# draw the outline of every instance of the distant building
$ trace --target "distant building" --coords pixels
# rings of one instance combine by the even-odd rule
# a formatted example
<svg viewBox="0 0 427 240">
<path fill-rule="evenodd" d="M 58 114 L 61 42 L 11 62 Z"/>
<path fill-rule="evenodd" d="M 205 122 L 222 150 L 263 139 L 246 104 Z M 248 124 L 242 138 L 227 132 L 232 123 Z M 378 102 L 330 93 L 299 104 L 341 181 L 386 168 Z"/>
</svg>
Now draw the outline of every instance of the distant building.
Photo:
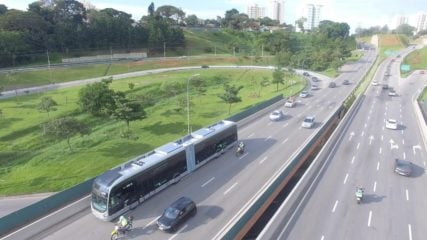
<svg viewBox="0 0 427 240">
<path fill-rule="evenodd" d="M 304 25 L 304 29 L 307 30 L 313 30 L 313 29 L 318 27 L 321 20 L 321 8 L 324 6 L 320 5 L 308 4 L 306 6 L 306 21 Z"/>
<path fill-rule="evenodd" d="M 249 5 L 247 8 L 247 13 L 248 17 L 253 19 L 257 19 L 265 17 L 265 8 L 263 7 L 258 6 L 258 4 L 252 4 L 254 5 Z"/>
<path fill-rule="evenodd" d="M 271 0 L 270 3 L 271 19 L 279 21 L 279 23 L 283 23 L 284 19 L 284 1 L 282 0 Z"/>
<path fill-rule="evenodd" d="M 423 13 L 418 15 L 416 31 L 417 33 L 423 30 L 427 30 L 427 14 L 425 13 Z"/>
<path fill-rule="evenodd" d="M 398 16 L 397 22 L 397 26 L 399 26 L 403 24 L 408 24 L 408 17 L 404 16 L 400 16 L 399 18 Z"/>
</svg>

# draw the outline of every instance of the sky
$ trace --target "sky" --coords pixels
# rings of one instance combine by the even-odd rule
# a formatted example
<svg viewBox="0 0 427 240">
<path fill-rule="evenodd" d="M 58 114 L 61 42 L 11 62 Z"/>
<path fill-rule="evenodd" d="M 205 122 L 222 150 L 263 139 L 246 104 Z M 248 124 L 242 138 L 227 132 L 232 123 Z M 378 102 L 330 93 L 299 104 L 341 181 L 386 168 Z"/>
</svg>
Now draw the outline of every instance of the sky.
<svg viewBox="0 0 427 240">
<path fill-rule="evenodd" d="M 367 28 L 373 26 L 383 26 L 387 24 L 391 29 L 395 28 L 397 24 L 397 19 L 401 16 L 408 17 L 410 25 L 416 26 L 417 15 L 422 12 L 427 12 L 427 0 L 285 0 L 285 17 L 284 21 L 289 24 L 294 24 L 296 19 L 304 15 L 303 7 L 308 3 L 320 4 L 323 5 L 321 16 L 323 20 L 330 20 L 338 22 L 345 22 L 349 24 L 353 33 L 356 27 Z M 231 9 L 235 8 L 241 13 L 246 13 L 246 9 L 249 3 L 255 3 L 261 7 L 265 7 L 268 15 L 271 0 L 212 0 L 208 1 L 200 0 L 160 0 L 156 1 L 150 0 L 80 0 L 80 2 L 88 2 L 95 6 L 97 9 L 112 8 L 132 14 L 133 19 L 138 20 L 143 16 L 147 14 L 147 8 L 152 1 L 156 8 L 163 5 L 171 5 L 182 9 L 187 15 L 194 14 L 199 18 L 206 19 L 216 18 L 218 16 L 224 17 L 225 12 Z M 26 10 L 28 6 L 34 0 L 0 0 L 0 4 L 5 4 L 9 9 L 16 8 L 14 9 Z"/>
</svg>

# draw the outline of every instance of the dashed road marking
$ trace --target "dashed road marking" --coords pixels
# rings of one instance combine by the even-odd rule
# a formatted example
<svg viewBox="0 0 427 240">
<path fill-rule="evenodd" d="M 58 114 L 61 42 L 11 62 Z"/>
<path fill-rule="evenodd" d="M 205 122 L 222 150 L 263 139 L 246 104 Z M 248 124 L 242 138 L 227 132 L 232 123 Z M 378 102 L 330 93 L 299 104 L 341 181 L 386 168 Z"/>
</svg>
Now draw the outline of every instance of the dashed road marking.
<svg viewBox="0 0 427 240">
<path fill-rule="evenodd" d="M 338 204 L 338 200 L 337 199 L 332 210 L 333 214 L 334 213 Z"/>
<path fill-rule="evenodd" d="M 351 162 L 351 164 L 353 164 L 355 159 L 355 156 L 353 156 Z"/>
<path fill-rule="evenodd" d="M 374 183 L 373 192 L 376 192 L 377 182 L 375 181 Z"/>
<path fill-rule="evenodd" d="M 406 191 L 406 200 L 409 201 L 409 193 L 407 188 Z"/>
<path fill-rule="evenodd" d="M 258 163 L 261 164 L 269 157 L 266 156 Z"/>
<path fill-rule="evenodd" d="M 356 150 L 357 148 L 358 150 L 360 146 L 360 142 L 359 144 L 358 142 Z"/>
<path fill-rule="evenodd" d="M 287 142 L 288 140 L 288 138 L 287 138 L 283 140 L 282 143 L 283 144 Z"/>
<path fill-rule="evenodd" d="M 225 195 L 231 191 L 235 186 L 237 186 L 238 183 L 237 182 L 235 183 L 230 187 L 223 193 Z"/>
<path fill-rule="evenodd" d="M 379 170 L 380 162 L 377 162 L 377 172 Z"/>
<path fill-rule="evenodd" d="M 347 180 L 349 175 L 347 174 L 349 173 L 347 173 L 343 182 L 343 184 L 345 184 Z"/>
<path fill-rule="evenodd" d="M 379 154 L 383 153 L 382 152 L 382 148 L 380 146 L 379 150 Z"/>
<path fill-rule="evenodd" d="M 408 224 L 408 230 L 409 236 L 409 240 L 412 240 L 412 229 L 410 224 Z"/>
<path fill-rule="evenodd" d="M 209 184 L 211 182 L 216 178 L 214 177 L 213 177 L 207 181 L 203 184 L 201 186 L 202 188 Z"/>
<path fill-rule="evenodd" d="M 371 223 L 372 215 L 372 211 L 369 211 L 368 223 L 368 227 L 370 227 Z"/>
</svg>

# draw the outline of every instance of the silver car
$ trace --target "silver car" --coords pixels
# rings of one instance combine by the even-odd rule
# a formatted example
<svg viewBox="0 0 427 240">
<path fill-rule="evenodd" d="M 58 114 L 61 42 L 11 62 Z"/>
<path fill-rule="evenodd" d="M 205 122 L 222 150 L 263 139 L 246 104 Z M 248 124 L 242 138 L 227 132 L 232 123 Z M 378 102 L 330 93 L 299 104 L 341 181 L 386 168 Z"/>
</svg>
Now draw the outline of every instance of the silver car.
<svg viewBox="0 0 427 240">
<path fill-rule="evenodd" d="M 398 174 L 401 175 L 406 176 L 410 176 L 412 172 L 412 163 L 408 161 L 399 159 L 395 159 L 394 171 Z"/>
<path fill-rule="evenodd" d="M 280 110 L 276 110 L 272 112 L 269 116 L 270 120 L 273 121 L 278 121 L 284 118 L 284 114 L 283 111 Z"/>
<path fill-rule="evenodd" d="M 315 121 L 315 117 L 313 116 L 309 116 L 305 117 L 305 118 L 302 123 L 302 127 L 305 128 L 312 128 L 314 125 Z"/>
</svg>

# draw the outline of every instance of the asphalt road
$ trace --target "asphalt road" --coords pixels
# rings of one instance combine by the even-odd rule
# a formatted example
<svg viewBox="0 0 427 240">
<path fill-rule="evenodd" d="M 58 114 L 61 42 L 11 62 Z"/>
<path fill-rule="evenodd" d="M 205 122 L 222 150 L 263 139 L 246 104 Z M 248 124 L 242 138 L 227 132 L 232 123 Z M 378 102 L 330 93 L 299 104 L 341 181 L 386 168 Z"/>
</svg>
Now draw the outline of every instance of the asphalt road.
<svg viewBox="0 0 427 240">
<path fill-rule="evenodd" d="M 53 193 L 45 193 L 41 194 L 37 194 L 21 196 L 5 197 L 0 197 L 0 218 L 9 214 L 15 211 L 30 205 L 38 201 L 51 195 Z"/>
<path fill-rule="evenodd" d="M 379 82 L 387 83 L 396 90 L 398 96 L 392 97 L 388 96 L 388 90 L 382 90 L 381 86 L 370 86 L 366 93 L 366 98 L 340 143 L 336 152 L 317 186 L 297 217 L 287 230 L 283 226 L 273 230 L 280 233 L 278 239 L 317 239 L 321 240 L 336 239 L 368 239 L 407 240 L 426 239 L 425 230 L 427 223 L 425 216 L 427 211 L 427 195 L 425 170 L 427 155 L 423 145 L 412 103 L 417 91 L 427 83 L 427 77 L 416 72 L 406 79 L 401 79 L 398 73 L 400 65 L 400 58 L 393 61 L 389 58 L 381 66 L 375 78 Z M 395 174 L 393 168 L 395 158 L 410 160 L 415 165 L 412 177 L 406 177 Z M 356 203 L 355 192 L 356 186 L 361 186 L 365 188 L 365 197 L 360 205 Z M 398 130 L 385 129 L 385 120 L 389 117 L 397 120 L 399 124 Z M 385 76 L 388 70 L 391 76 Z"/>
<path fill-rule="evenodd" d="M 292 155 L 311 138 L 330 114 L 334 111 L 351 91 L 371 64 L 374 58 L 374 52 L 370 52 L 359 62 L 345 67 L 346 71 L 336 80 L 338 87 L 334 89 L 326 87 L 330 80 L 322 77 L 319 85 L 321 89 L 313 92 L 311 97 L 304 99 L 299 99 L 296 108 L 283 108 L 283 102 L 277 107 L 285 111 L 286 119 L 278 122 L 270 122 L 268 114 L 245 126 L 239 130 L 239 138 L 247 144 L 247 152 L 242 156 L 238 158 L 234 156 L 234 152 L 230 150 L 219 158 L 212 161 L 183 179 L 178 183 L 166 189 L 145 202 L 130 213 L 135 217 L 134 224 L 135 228 L 126 239 L 215 239 L 219 238 L 228 224 L 239 212 L 244 210 L 251 201 L 275 175 L 279 170 L 285 166 Z M 108 239 L 110 233 L 113 228 L 113 223 L 99 221 L 88 210 L 81 214 L 79 220 L 71 219 L 66 224 L 62 223 L 36 236 L 32 235 L 31 239 Z M 198 212 L 196 216 L 188 221 L 174 234 L 163 233 L 158 230 L 155 221 L 169 204 L 180 196 L 188 196 L 195 201 L 198 207 Z M 301 122 L 306 115 L 314 115 L 317 123 L 313 129 L 301 129 Z M 29 230 L 23 229 L 4 239 L 22 239 L 20 232 Z M 345 86 L 340 83 L 345 79 L 349 79 L 353 84 Z"/>
</svg>

